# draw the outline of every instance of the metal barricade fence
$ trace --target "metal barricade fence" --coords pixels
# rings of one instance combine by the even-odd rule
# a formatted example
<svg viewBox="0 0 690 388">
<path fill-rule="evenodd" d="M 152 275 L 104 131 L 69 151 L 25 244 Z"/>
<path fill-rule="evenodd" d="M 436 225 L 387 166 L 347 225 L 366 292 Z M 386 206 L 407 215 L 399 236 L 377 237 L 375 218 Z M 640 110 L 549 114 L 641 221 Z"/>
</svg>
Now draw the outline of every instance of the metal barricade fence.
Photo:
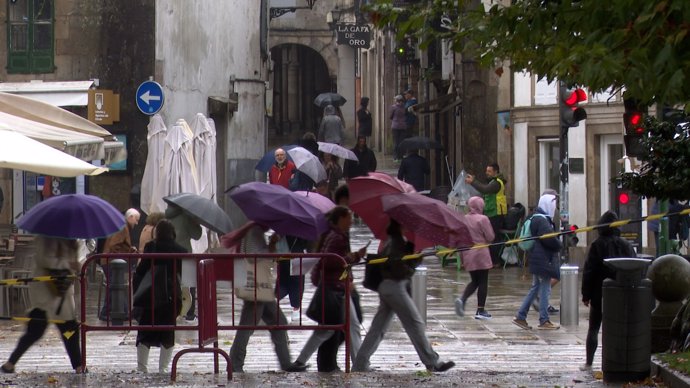
<svg viewBox="0 0 690 388">
<path fill-rule="evenodd" d="M 299 276 L 304 276 L 302 260 L 307 258 L 332 259 L 342 263 L 343 273 L 340 280 L 345 284 L 350 284 L 352 280 L 351 274 L 346 265 L 346 261 L 338 255 L 327 253 L 263 253 L 259 254 L 239 253 L 207 253 L 203 254 L 153 253 L 133 253 L 131 254 L 98 254 L 90 256 L 83 264 L 80 275 L 81 280 L 85 279 L 90 266 L 105 260 L 104 282 L 90 285 L 87 281 L 80 281 L 80 315 L 81 329 L 80 334 L 83 369 L 87 368 L 87 334 L 96 331 L 116 331 L 133 330 L 194 331 L 198 333 L 198 349 L 208 345 L 213 336 L 214 330 L 228 331 L 233 330 L 336 330 L 345 332 L 345 357 L 346 373 L 350 370 L 350 350 L 349 321 L 350 303 L 345 303 L 345 318 L 342 324 L 311 324 L 301 312 L 298 325 L 259 325 L 260 318 L 255 316 L 254 325 L 240 325 L 236 315 L 236 301 L 237 297 L 234 285 L 229 290 L 230 300 L 229 310 L 218 311 L 217 306 L 200 305 L 209 302 L 209 296 L 203 293 L 214 292 L 215 301 L 226 296 L 218 292 L 216 281 L 234 281 L 236 260 L 264 258 L 276 260 L 299 259 Z M 198 262 L 197 277 L 197 299 L 199 303 L 199 319 L 197 325 L 141 325 L 132 316 L 132 299 L 134 295 L 133 283 L 135 263 L 141 259 L 150 259 L 154 268 L 157 261 L 175 259 L 173 272 L 178 273 L 182 266 L 178 259 L 193 260 Z M 96 322 L 101 311 L 91 312 L 95 307 L 87 304 L 88 287 L 104 287 L 105 305 L 109 306 L 106 312 L 106 323 Z M 203 352 L 214 352 L 214 373 L 218 373 L 218 354 L 223 355 L 228 361 L 228 379 L 233 378 L 228 357 L 218 350 L 217 337 L 212 346 Z M 179 276 L 174 276 L 173 306 L 182 301 L 179 291 Z M 115 279 L 116 271 L 112 271 L 111 265 L 121 266 L 130 270 L 124 271 L 124 279 Z M 231 317 L 230 324 L 217 324 L 218 315 L 222 316 L 229 313 Z M 351 299 L 350 287 L 345 286 L 345 302 Z M 154 270 L 145 276 L 151 276 L 151 286 L 156 287 Z M 175 364 L 179 356 L 190 351 L 186 347 L 175 355 Z M 126 293 L 125 297 L 113 297 L 113 288 L 118 292 Z M 170 378 L 175 381 L 176 369 L 174 363 Z M 324 315 L 327 309 L 322 298 L 321 310 Z M 280 280 L 280 271 L 276 271 L 276 285 Z M 151 316 L 155 315 L 155 304 L 152 304 Z M 115 305 L 116 300 L 125 300 L 124 306 L 119 302 Z M 125 309 L 123 316 L 119 315 L 121 307 Z M 209 276 L 209 263 L 214 276 Z M 256 285 L 256 270 L 254 270 L 254 281 Z M 204 285 L 214 283 L 211 288 Z M 173 309 L 175 314 L 177 319 L 177 309 Z M 258 261 L 254 260 L 255 269 Z M 278 302 L 275 308 L 280 309 Z"/>
</svg>

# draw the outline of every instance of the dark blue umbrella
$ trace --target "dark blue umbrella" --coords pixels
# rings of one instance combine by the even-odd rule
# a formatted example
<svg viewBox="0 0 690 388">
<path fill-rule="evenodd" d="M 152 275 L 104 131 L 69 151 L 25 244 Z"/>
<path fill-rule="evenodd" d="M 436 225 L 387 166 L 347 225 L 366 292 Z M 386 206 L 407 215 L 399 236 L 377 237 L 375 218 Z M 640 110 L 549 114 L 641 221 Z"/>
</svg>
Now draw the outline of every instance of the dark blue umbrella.
<svg viewBox="0 0 690 388">
<path fill-rule="evenodd" d="M 32 208 L 23 216 L 19 220 L 17 224 L 19 228 L 34 234 L 58 238 L 77 239 L 85 239 L 106 237 L 121 230 L 125 225 L 126 221 L 121 212 L 104 200 L 96 196 L 83 194 L 66 194 L 52 197 L 41 202 Z"/>
<path fill-rule="evenodd" d="M 275 157 L 274 153 L 276 148 L 274 148 L 267 152 L 257 164 L 254 169 L 264 172 L 268 172 L 273 164 L 275 163 Z M 298 146 L 296 145 L 285 145 L 287 146 L 277 147 L 283 149 L 287 151 Z M 287 158 L 288 160 L 292 160 L 291 156 L 286 152 Z"/>
</svg>

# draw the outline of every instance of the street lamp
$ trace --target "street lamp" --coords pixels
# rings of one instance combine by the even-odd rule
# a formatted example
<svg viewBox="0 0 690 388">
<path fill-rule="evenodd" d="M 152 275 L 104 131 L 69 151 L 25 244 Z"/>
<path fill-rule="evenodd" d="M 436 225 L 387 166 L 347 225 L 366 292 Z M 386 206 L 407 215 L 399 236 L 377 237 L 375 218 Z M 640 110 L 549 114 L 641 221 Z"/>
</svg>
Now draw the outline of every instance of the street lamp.
<svg viewBox="0 0 690 388">
<path fill-rule="evenodd" d="M 326 16 L 326 21 L 330 29 L 333 30 L 335 29 L 337 24 L 340 20 L 342 15 L 342 11 L 336 6 L 333 10 L 328 12 Z"/>
<path fill-rule="evenodd" d="M 270 7 L 269 12 L 269 20 L 279 17 L 287 13 L 294 13 L 298 9 L 307 9 L 311 10 L 316 2 L 318 0 L 305 0 L 306 6 L 282 7 Z"/>
</svg>

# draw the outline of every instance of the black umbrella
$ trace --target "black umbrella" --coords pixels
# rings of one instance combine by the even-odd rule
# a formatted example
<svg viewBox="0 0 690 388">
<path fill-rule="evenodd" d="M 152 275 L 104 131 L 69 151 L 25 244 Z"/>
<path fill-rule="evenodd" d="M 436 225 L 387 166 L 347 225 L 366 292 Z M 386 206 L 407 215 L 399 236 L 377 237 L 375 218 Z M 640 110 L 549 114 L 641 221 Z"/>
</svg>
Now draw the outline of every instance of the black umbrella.
<svg viewBox="0 0 690 388">
<path fill-rule="evenodd" d="M 317 96 L 314 101 L 314 104 L 322 108 L 324 108 L 329 105 L 333 105 L 335 107 L 341 106 L 345 104 L 347 100 L 344 97 L 337 93 L 328 92 L 326 93 L 322 93 Z"/>
<path fill-rule="evenodd" d="M 214 201 L 202 196 L 190 193 L 180 193 L 162 198 L 165 202 L 180 209 L 197 220 L 199 224 L 203 225 L 216 232 L 224 234 L 229 232 L 234 229 L 231 220 L 224 210 L 217 205 Z"/>
<path fill-rule="evenodd" d="M 416 149 L 443 149 L 443 146 L 438 142 L 427 137 L 421 136 L 416 136 L 407 138 L 400 142 L 399 147 L 400 151 L 404 151 Z"/>
</svg>

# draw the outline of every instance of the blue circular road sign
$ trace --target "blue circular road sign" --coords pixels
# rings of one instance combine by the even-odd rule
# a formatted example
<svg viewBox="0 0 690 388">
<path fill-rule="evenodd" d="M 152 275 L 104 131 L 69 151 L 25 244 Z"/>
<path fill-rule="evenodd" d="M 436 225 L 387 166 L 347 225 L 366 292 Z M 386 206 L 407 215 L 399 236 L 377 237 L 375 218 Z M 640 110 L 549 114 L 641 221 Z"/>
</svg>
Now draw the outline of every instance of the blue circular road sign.
<svg viewBox="0 0 690 388">
<path fill-rule="evenodd" d="M 136 105 L 141 112 L 147 115 L 153 115 L 159 112 L 163 105 L 164 101 L 163 89 L 162 89 L 161 85 L 154 81 L 144 81 L 138 88 L 136 94 Z"/>
</svg>

